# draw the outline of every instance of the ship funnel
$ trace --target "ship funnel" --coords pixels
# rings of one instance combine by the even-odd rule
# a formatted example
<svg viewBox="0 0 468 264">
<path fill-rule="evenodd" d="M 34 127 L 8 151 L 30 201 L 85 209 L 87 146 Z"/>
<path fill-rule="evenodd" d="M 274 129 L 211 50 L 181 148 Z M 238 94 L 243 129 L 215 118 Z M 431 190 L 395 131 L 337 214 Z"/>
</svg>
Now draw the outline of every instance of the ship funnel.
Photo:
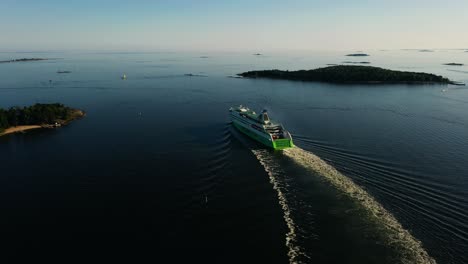
<svg viewBox="0 0 468 264">
<path fill-rule="evenodd" d="M 270 122 L 269 116 L 268 115 L 267 110 L 264 109 L 262 112 L 263 113 L 259 115 L 259 118 L 261 122 L 265 124 L 269 124 Z"/>
</svg>

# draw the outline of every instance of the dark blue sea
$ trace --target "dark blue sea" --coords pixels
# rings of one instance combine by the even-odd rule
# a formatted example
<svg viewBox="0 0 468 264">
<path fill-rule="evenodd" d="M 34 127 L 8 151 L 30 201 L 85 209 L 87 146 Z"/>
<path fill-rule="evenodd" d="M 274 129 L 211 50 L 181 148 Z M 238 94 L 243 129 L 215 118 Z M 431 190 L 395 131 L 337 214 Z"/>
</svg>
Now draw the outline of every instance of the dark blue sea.
<svg viewBox="0 0 468 264">
<path fill-rule="evenodd" d="M 134 262 L 271 263 L 414 263 L 422 254 L 439 263 L 468 263 L 468 87 L 447 85 L 340 85 L 273 80 L 231 78 L 240 72 L 264 69 L 308 69 L 350 61 L 345 52 L 266 53 L 257 57 L 249 53 L 169 52 L 107 52 L 72 51 L 68 52 L 0 52 L 0 60 L 39 57 L 52 60 L 0 64 L 0 107 L 23 106 L 39 103 L 59 102 L 86 111 L 86 117 L 59 129 L 34 130 L 0 137 L 0 234 L 2 263 L 9 263 L 29 258 L 67 262 L 74 260 L 111 262 L 121 260 Z M 446 76 L 455 81 L 468 82 L 468 66 L 445 66 L 450 62 L 468 63 L 468 54 L 462 50 L 438 50 L 428 53 L 415 50 L 367 51 L 372 56 L 358 59 L 369 61 L 370 65 L 399 70 L 428 72 Z M 297 149 L 292 152 L 276 152 L 266 149 L 237 132 L 229 122 L 228 108 L 244 104 L 258 112 L 266 108 L 273 119 L 281 121 L 292 134 Z M 350 184 L 339 187 L 335 179 L 348 179 Z M 69 74 L 58 74 L 59 70 L 70 70 Z"/>
</svg>

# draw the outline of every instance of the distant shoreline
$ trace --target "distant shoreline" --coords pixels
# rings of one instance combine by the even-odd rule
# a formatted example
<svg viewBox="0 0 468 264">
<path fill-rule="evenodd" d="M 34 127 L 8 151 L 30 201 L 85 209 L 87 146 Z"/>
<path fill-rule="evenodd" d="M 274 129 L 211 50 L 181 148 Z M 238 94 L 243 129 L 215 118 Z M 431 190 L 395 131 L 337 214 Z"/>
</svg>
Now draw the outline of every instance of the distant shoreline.
<svg viewBox="0 0 468 264">
<path fill-rule="evenodd" d="M 360 57 L 366 57 L 371 55 L 364 53 L 354 53 L 352 54 L 348 54 L 345 56 Z"/>
<path fill-rule="evenodd" d="M 464 66 L 464 64 L 460 63 L 455 63 L 451 62 L 453 63 L 446 63 L 442 65 L 453 66 Z"/>
<path fill-rule="evenodd" d="M 20 59 L 14 59 L 10 60 L 0 61 L 0 63 L 8 63 L 21 62 L 38 61 L 49 60 L 51 59 L 43 58 L 22 58 Z"/>
</svg>

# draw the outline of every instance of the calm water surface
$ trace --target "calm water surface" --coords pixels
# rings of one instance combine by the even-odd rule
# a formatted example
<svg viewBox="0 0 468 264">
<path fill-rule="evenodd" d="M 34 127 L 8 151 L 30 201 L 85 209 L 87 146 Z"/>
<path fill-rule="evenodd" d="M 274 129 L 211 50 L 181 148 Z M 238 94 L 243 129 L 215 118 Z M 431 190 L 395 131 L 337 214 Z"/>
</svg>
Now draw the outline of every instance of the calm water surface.
<svg viewBox="0 0 468 264">
<path fill-rule="evenodd" d="M 27 57 L 58 58 L 46 61 L 0 64 L 0 107 L 52 102 L 59 102 L 87 111 L 87 117 L 58 130 L 39 130 L 0 138 L 0 175 L 1 237 L 9 246 L 2 249 L 7 257 L 27 257 L 27 252 L 41 258 L 67 259 L 97 257 L 104 260 L 127 258 L 158 261 L 169 257 L 177 262 L 187 258 L 216 263 L 262 262 L 277 263 L 297 262 L 395 263 L 402 254 L 387 246 L 373 223 L 356 210 L 358 201 L 350 200 L 318 177 L 316 173 L 299 166 L 281 154 L 263 149 L 232 129 L 227 112 L 230 106 L 244 104 L 259 111 L 265 107 L 292 132 L 297 147 L 316 154 L 361 186 L 399 220 L 438 263 L 468 263 L 468 89 L 462 86 L 347 85 L 227 78 L 237 73 L 249 70 L 278 68 L 291 70 L 318 67 L 349 60 L 343 53 L 305 53 L 252 55 L 233 53 L 163 53 L 57 52 L 53 53 L 0 53 L 0 60 Z M 367 59 L 372 65 L 401 70 L 422 71 L 444 75 L 454 80 L 468 82 L 468 67 L 443 66 L 448 62 L 468 63 L 468 53 L 454 50 L 429 53 L 410 51 L 373 51 Z M 71 70 L 71 74 L 57 74 L 56 70 Z M 128 78 L 125 82 L 119 78 L 124 72 Z"/>
</svg>

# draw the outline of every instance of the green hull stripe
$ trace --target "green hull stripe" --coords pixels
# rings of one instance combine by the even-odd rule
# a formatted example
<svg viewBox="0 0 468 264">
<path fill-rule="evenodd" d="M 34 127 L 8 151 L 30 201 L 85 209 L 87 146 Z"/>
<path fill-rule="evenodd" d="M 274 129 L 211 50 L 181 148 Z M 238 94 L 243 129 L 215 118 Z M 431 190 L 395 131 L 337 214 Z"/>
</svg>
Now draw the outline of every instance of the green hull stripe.
<svg viewBox="0 0 468 264">
<path fill-rule="evenodd" d="M 234 126 L 243 133 L 247 135 L 253 139 L 271 148 L 278 150 L 293 147 L 293 145 L 292 140 L 288 139 L 278 139 L 272 142 L 265 138 L 260 136 L 245 128 L 235 122 L 233 122 Z"/>
<path fill-rule="evenodd" d="M 278 139 L 274 141 L 273 142 L 273 148 L 277 150 L 280 150 L 293 147 L 294 146 L 292 140 L 290 139 Z"/>
</svg>

